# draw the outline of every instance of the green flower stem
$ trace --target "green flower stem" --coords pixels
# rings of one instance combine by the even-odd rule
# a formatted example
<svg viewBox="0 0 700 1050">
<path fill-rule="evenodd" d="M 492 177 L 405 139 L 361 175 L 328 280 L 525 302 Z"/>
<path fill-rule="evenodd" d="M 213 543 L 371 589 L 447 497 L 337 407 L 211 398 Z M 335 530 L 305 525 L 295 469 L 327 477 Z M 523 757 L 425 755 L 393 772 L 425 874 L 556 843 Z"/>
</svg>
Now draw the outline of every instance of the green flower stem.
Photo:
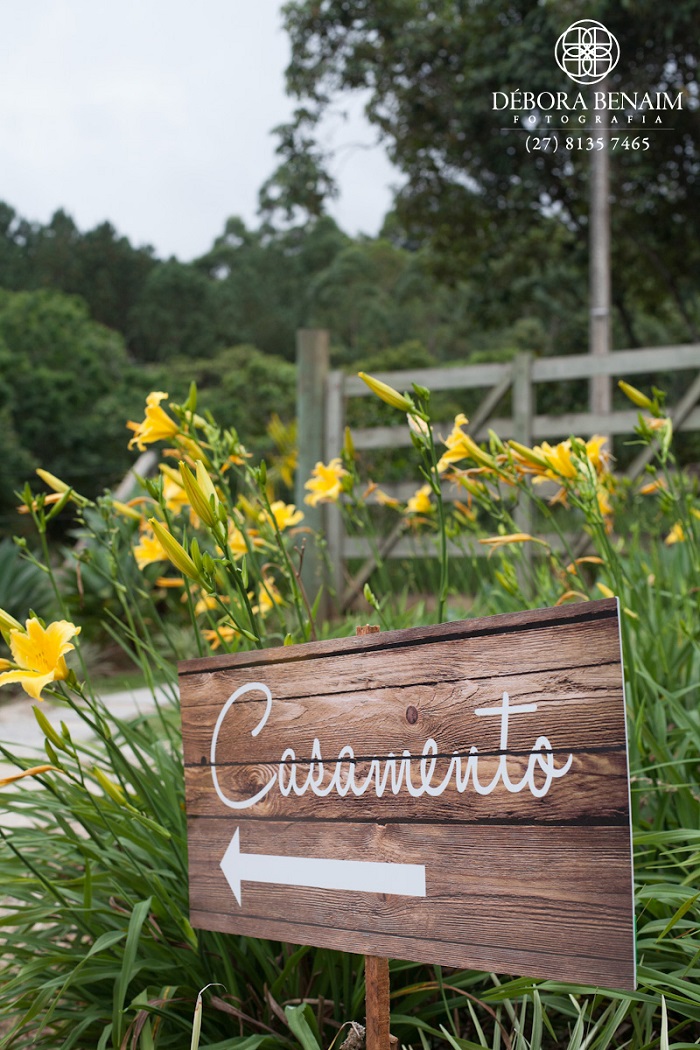
<svg viewBox="0 0 700 1050">
<path fill-rule="evenodd" d="M 429 482 L 436 498 L 440 544 L 440 578 L 438 596 L 437 623 L 445 622 L 447 596 L 449 584 L 449 568 L 447 536 L 447 525 L 445 509 L 438 469 L 438 459 L 435 444 L 433 430 L 426 412 L 422 412 L 418 417 L 427 424 L 427 455 Z"/>
<path fill-rule="evenodd" d="M 300 586 L 295 568 L 292 564 L 288 551 L 275 516 L 272 511 L 270 501 L 265 486 L 261 484 L 258 487 L 260 499 L 271 523 L 275 534 L 277 545 L 285 564 L 290 585 L 292 591 L 293 601 L 302 637 L 306 638 L 306 624 L 304 615 L 305 611 L 308 618 L 312 638 L 316 639 L 316 629 L 313 616 Z"/>
</svg>

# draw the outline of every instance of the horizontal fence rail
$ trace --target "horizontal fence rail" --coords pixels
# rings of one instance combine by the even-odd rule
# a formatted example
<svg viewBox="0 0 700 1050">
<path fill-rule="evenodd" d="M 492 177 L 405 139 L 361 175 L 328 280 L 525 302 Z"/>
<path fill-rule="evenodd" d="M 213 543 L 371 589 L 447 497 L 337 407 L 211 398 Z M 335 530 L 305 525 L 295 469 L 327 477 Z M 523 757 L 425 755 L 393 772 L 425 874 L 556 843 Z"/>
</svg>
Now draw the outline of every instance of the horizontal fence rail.
<svg viewBox="0 0 700 1050">
<path fill-rule="evenodd" d="M 537 389 L 542 384 L 606 376 L 610 379 L 686 371 L 695 373 L 678 405 L 668 409 L 676 431 L 700 431 L 700 343 L 616 351 L 606 355 L 582 354 L 538 359 L 527 353 L 519 355 L 510 362 L 375 373 L 376 378 L 401 391 L 410 390 L 414 382 L 435 391 L 485 390 L 477 410 L 470 414 L 469 432 L 476 441 L 483 438 L 488 425 L 503 439 L 512 438 L 529 445 L 547 440 L 562 440 L 574 434 L 586 438 L 596 433 L 611 436 L 632 434 L 638 421 L 639 411 L 627 408 L 604 414 L 590 412 L 536 413 Z M 304 451 L 305 464 L 329 460 L 341 454 L 349 400 L 373 395 L 361 378 L 328 369 L 328 338 L 326 332 L 306 332 L 301 342 L 307 350 L 298 356 L 300 434 L 323 434 L 323 439 Z M 341 609 L 355 597 L 374 568 L 377 546 L 381 557 L 420 558 L 436 556 L 433 536 L 406 536 L 400 522 L 388 537 L 376 541 L 374 554 L 367 538 L 346 536 L 339 507 L 327 504 L 317 522 L 325 533 L 332 572 L 331 586 Z M 353 429 L 353 446 L 360 451 L 401 449 L 411 446 L 410 430 L 406 424 Z M 314 406 L 315 420 L 308 419 L 309 399 L 302 394 L 312 381 L 324 389 L 323 407 Z M 416 490 L 416 481 L 381 485 L 386 493 L 405 502 Z M 653 450 L 645 448 L 628 468 L 627 477 L 638 477 L 652 457 Z M 473 556 L 485 550 L 476 543 L 451 543 L 451 554 Z M 494 413 L 507 393 L 511 393 L 512 415 L 495 417 Z M 352 580 L 345 571 L 348 559 L 368 559 Z M 436 435 L 444 439 L 453 428 L 453 420 L 433 424 Z M 310 471 L 298 473 L 296 503 L 303 503 L 304 485 Z M 453 486 L 443 487 L 446 499 L 456 499 Z"/>
</svg>

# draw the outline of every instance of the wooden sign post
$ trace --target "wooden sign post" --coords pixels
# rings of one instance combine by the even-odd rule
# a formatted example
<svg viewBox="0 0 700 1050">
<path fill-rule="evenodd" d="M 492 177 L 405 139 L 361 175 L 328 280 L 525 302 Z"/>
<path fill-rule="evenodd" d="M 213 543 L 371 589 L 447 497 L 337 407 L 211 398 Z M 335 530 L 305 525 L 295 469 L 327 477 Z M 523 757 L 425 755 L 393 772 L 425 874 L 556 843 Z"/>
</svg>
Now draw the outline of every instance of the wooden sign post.
<svg viewBox="0 0 700 1050">
<path fill-rule="evenodd" d="M 635 988 L 634 926 L 625 713 L 617 602 L 611 600 L 184 662 L 180 667 L 188 820 L 191 922 L 196 927 L 389 957 L 624 989 Z"/>
<path fill-rule="evenodd" d="M 390 1050 L 390 1001 L 389 959 L 366 954 L 365 959 L 366 1019 L 365 1050 Z M 356 627 L 356 637 L 379 633 L 380 629 L 378 625 L 366 625 Z"/>
</svg>

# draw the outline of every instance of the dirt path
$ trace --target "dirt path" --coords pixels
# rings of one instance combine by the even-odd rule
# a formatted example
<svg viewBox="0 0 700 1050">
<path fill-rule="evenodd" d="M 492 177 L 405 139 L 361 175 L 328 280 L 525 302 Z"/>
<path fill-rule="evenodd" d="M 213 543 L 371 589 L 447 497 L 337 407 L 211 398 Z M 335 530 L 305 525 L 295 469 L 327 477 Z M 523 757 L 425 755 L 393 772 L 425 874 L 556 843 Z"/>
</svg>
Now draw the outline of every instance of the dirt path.
<svg viewBox="0 0 700 1050">
<path fill-rule="evenodd" d="M 36 721 L 32 708 L 36 703 L 59 732 L 61 720 L 67 725 L 73 739 L 78 742 L 90 740 L 90 730 L 72 708 L 49 700 L 38 703 L 23 693 L 15 698 L 0 703 L 0 742 L 20 758 L 36 759 L 37 764 L 47 760 L 43 747 L 43 735 Z M 109 694 L 104 701 L 111 712 L 118 718 L 125 721 L 137 715 L 153 709 L 154 701 L 150 689 L 142 688 Z M 18 771 L 17 767 L 0 756 L 0 778 L 10 775 Z M 4 827 L 15 823 L 14 816 L 2 812 L 0 797 L 0 822 Z"/>
</svg>

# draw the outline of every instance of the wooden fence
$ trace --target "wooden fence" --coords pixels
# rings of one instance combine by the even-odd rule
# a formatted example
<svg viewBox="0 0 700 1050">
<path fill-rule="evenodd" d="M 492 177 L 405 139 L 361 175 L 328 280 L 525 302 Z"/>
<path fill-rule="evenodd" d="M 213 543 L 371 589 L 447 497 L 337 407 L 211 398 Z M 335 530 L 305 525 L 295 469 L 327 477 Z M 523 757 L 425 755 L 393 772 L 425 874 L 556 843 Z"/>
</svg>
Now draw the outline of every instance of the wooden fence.
<svg viewBox="0 0 700 1050">
<path fill-rule="evenodd" d="M 410 390 L 413 381 L 434 391 L 485 390 L 477 410 L 470 414 L 469 433 L 478 440 L 490 426 L 504 439 L 513 438 L 528 445 L 546 440 L 562 440 L 574 434 L 586 438 L 595 433 L 613 436 L 633 433 L 639 414 L 633 406 L 604 415 L 587 412 L 567 412 L 560 414 L 538 414 L 536 393 L 539 384 L 576 380 L 589 382 L 595 376 L 621 378 L 684 371 L 695 374 L 680 401 L 668 410 L 676 430 L 700 430 L 700 343 L 618 351 L 605 356 L 579 355 L 539 358 L 523 352 L 510 362 L 377 373 L 377 377 L 400 391 Z M 304 485 L 318 459 L 327 462 L 341 453 L 349 399 L 373 396 L 359 377 L 329 370 L 328 332 L 307 330 L 299 333 L 297 342 L 299 453 L 296 495 L 297 505 L 304 505 Z M 339 508 L 329 505 L 313 508 L 304 507 L 308 525 L 325 533 L 332 572 L 331 585 L 340 608 L 348 604 L 362 587 L 374 563 L 369 543 L 365 538 L 346 536 Z M 355 429 L 351 432 L 357 451 L 411 447 L 411 438 L 407 424 Z M 433 537 L 402 535 L 399 527 L 379 544 L 381 557 L 433 557 L 436 550 Z M 651 449 L 644 449 L 628 468 L 627 477 L 638 477 L 653 455 Z M 390 494 L 404 501 L 415 491 L 416 481 L 381 487 Z M 507 392 L 511 392 L 512 415 L 498 418 L 494 414 Z M 350 580 L 345 569 L 348 559 L 367 559 L 362 569 Z M 449 434 L 454 421 L 448 420 L 435 424 L 436 433 Z M 319 565 L 308 558 L 306 573 L 320 572 Z"/>
</svg>

